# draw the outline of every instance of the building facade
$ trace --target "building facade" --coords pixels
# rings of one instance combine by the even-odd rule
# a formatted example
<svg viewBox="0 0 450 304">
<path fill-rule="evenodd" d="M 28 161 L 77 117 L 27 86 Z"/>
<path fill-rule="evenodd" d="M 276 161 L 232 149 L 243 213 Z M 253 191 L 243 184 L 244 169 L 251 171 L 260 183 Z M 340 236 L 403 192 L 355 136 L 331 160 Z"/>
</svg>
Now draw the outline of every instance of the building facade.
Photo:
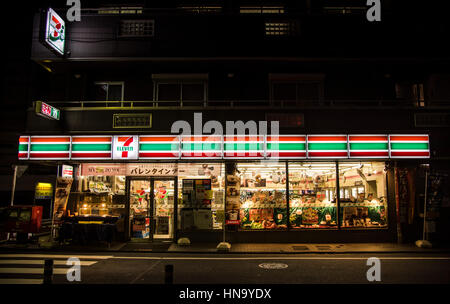
<svg viewBox="0 0 450 304">
<path fill-rule="evenodd" d="M 63 20 L 49 21 L 48 9 L 35 14 L 31 58 L 42 68 L 35 75 L 34 103 L 28 108 L 26 129 L 20 136 L 18 164 L 46 171 L 48 176 L 25 174 L 32 192 L 37 182 L 52 182 L 54 195 L 48 202 L 48 217 L 56 216 L 64 233 L 73 237 L 80 222 L 113 226 L 116 239 L 175 240 L 185 236 L 194 241 L 221 241 L 225 225 L 227 242 L 378 242 L 413 241 L 420 236 L 426 180 L 431 176 L 448 183 L 450 86 L 449 57 L 437 45 L 430 50 L 432 38 L 447 31 L 446 24 L 407 31 L 401 26 L 410 15 L 390 2 L 383 2 L 383 21 L 378 24 L 366 20 L 367 6 L 363 3 L 337 5 L 308 1 L 262 3 L 227 1 L 208 2 L 164 1 L 161 6 L 147 4 L 83 7 L 80 22 L 67 22 L 65 8 L 52 11 Z M 438 242 L 447 242 L 448 194 L 429 204 L 432 226 L 429 231 Z M 38 99 L 60 111 L 59 119 L 49 119 L 35 113 Z M 63 165 L 71 166 L 73 181 L 68 185 L 54 178 L 63 176 Z M 414 39 L 424 29 L 431 43 L 415 44 Z M 46 40 L 43 34 L 50 27 L 55 39 Z M 64 50 L 58 49 L 56 43 L 64 42 Z"/>
</svg>

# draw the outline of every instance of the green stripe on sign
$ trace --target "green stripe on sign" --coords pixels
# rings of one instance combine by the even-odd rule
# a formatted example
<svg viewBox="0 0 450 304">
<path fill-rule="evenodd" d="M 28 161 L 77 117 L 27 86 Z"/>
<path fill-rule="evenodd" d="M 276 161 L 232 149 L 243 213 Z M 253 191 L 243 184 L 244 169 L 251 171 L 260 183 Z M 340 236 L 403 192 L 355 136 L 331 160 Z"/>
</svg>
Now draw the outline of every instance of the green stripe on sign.
<svg viewBox="0 0 450 304">
<path fill-rule="evenodd" d="M 182 146 L 182 150 L 187 151 L 194 151 L 213 150 L 220 150 L 221 146 L 219 143 L 193 143 L 187 144 L 183 143 Z"/>
<path fill-rule="evenodd" d="M 391 149 L 398 150 L 427 150 L 428 148 L 428 143 L 391 143 Z"/>
<path fill-rule="evenodd" d="M 347 148 L 347 143 L 308 143 L 308 149 L 311 150 L 346 150 Z"/>
<path fill-rule="evenodd" d="M 27 152 L 28 150 L 28 145 L 26 144 L 20 144 L 19 147 L 19 151 L 23 151 Z"/>
<path fill-rule="evenodd" d="M 279 151 L 286 150 L 306 150 L 306 145 L 303 143 L 278 143 L 278 145 L 275 143 L 267 143 L 267 149 L 270 150 L 281 150 Z"/>
<path fill-rule="evenodd" d="M 31 144 L 30 152 L 31 151 L 69 151 L 70 144 Z"/>
<path fill-rule="evenodd" d="M 139 149 L 142 151 L 167 151 L 178 150 L 179 144 L 177 143 L 170 143 L 166 144 L 162 143 L 157 143 L 159 144 L 140 144 Z"/>
<path fill-rule="evenodd" d="M 388 148 L 388 143 L 350 143 L 350 150 L 387 150 Z"/>
<path fill-rule="evenodd" d="M 111 144 L 72 144 L 72 151 L 111 151 Z"/>
<path fill-rule="evenodd" d="M 224 150 L 262 150 L 261 148 L 261 144 L 257 143 L 235 143 L 231 144 L 229 143 L 225 143 L 224 146 Z"/>
</svg>

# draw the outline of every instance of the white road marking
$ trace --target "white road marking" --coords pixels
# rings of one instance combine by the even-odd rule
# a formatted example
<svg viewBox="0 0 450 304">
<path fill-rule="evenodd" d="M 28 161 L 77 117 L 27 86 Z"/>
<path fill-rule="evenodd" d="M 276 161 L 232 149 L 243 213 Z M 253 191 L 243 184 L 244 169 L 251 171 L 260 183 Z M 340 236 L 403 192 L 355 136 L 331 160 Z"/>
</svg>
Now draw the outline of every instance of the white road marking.
<svg viewBox="0 0 450 304">
<path fill-rule="evenodd" d="M 9 279 L 0 279 L 0 285 L 7 284 L 43 284 L 43 279 L 17 279 L 11 278 Z"/>
<path fill-rule="evenodd" d="M 43 274 L 45 269 L 41 268 L 0 268 L 0 274 Z M 67 274 L 67 272 L 69 268 L 54 268 L 53 270 L 53 274 Z"/>
<path fill-rule="evenodd" d="M 79 255 L 75 254 L 71 255 L 61 255 L 41 254 L 0 254 L 0 258 L 63 258 L 67 259 L 72 257 L 76 257 L 80 259 L 91 259 L 100 260 L 109 259 L 113 257 L 114 256 L 103 256 L 83 255 Z"/>
<path fill-rule="evenodd" d="M 117 256 L 113 256 L 112 259 L 149 260 L 366 260 L 370 257 L 135 257 Z M 450 257 L 379 257 L 380 260 L 450 260 Z"/>
<path fill-rule="evenodd" d="M 45 261 L 46 260 L 1 260 L 0 258 L 0 264 L 8 264 L 27 265 L 44 265 Z M 90 266 L 98 262 L 96 261 L 80 261 L 80 265 L 83 266 Z M 65 260 L 54 260 L 54 265 L 67 265 Z"/>
</svg>

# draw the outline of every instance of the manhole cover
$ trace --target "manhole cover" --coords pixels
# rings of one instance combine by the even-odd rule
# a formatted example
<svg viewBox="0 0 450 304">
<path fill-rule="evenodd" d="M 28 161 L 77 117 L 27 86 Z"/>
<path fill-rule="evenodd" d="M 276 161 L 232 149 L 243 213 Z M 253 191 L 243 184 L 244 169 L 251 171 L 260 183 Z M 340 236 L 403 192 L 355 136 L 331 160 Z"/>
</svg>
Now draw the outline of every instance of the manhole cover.
<svg viewBox="0 0 450 304">
<path fill-rule="evenodd" d="M 265 269 L 284 269 L 288 267 L 288 265 L 287 264 L 279 263 L 263 263 L 258 265 L 260 266 L 258 267 Z"/>
<path fill-rule="evenodd" d="M 292 246 L 293 250 L 300 251 L 304 250 L 308 250 L 310 249 L 306 246 Z"/>
</svg>

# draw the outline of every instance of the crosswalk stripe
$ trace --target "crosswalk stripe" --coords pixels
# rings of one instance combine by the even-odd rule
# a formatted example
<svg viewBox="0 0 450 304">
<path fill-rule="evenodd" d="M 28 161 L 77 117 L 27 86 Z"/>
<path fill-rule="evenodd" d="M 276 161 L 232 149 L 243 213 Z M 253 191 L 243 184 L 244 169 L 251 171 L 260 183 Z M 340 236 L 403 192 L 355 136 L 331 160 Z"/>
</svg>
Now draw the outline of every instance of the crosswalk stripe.
<svg viewBox="0 0 450 304">
<path fill-rule="evenodd" d="M 41 284 L 43 283 L 43 279 L 17 279 L 12 278 L 8 279 L 0 279 L 0 285 L 9 284 Z"/>
<path fill-rule="evenodd" d="M 46 260 L 0 260 L 0 265 L 3 264 L 8 264 L 27 265 L 44 265 L 45 261 Z M 80 261 L 80 265 L 83 266 L 90 266 L 98 262 L 96 261 Z M 54 260 L 54 265 L 66 265 L 66 260 Z M 70 266 L 72 265 L 67 265 Z"/>
<path fill-rule="evenodd" d="M 0 268 L 0 274 L 43 274 L 45 269 L 41 268 Z M 53 274 L 67 274 L 68 269 L 66 268 L 54 268 L 53 270 Z"/>
</svg>

